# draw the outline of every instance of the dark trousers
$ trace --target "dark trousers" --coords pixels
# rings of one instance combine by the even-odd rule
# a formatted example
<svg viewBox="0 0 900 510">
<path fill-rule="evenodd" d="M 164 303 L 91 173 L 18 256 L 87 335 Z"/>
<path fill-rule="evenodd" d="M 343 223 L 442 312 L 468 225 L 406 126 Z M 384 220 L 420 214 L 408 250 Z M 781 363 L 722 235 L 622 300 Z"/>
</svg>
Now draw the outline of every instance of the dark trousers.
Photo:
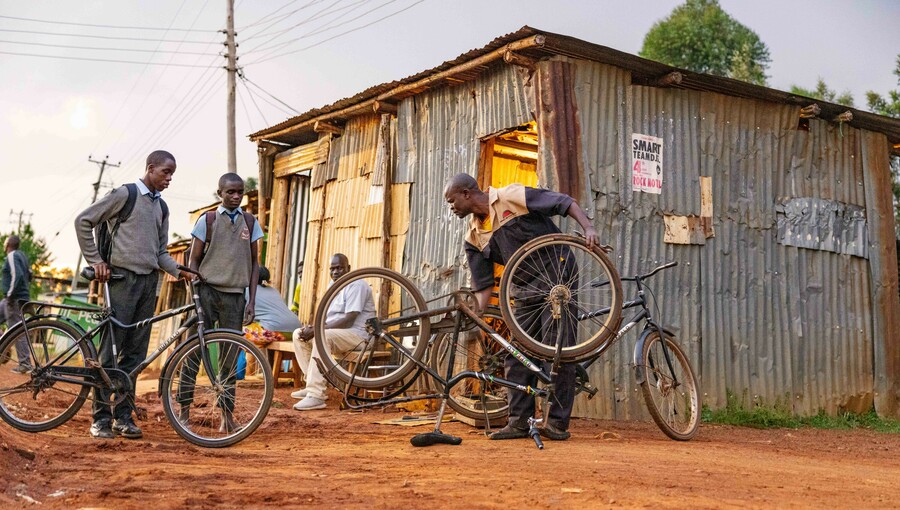
<svg viewBox="0 0 900 510">
<path fill-rule="evenodd" d="M 200 303 L 204 313 L 205 329 L 222 328 L 241 330 L 246 302 L 243 293 L 228 293 L 219 291 L 207 285 L 200 285 L 199 290 Z M 224 374 L 224 384 L 226 388 L 225 397 L 216 404 L 221 408 L 228 411 L 233 411 L 236 379 L 238 350 L 232 346 L 218 345 L 222 352 L 218 352 L 217 369 L 221 379 Z M 196 376 L 202 363 L 198 350 L 186 358 L 182 366 L 176 400 L 183 407 L 192 405 L 196 380 Z"/>
<path fill-rule="evenodd" d="M 3 302 L 5 309 L 5 318 L 7 325 L 7 329 L 11 329 L 15 325 L 24 320 L 21 308 L 21 303 L 18 299 L 12 298 L 4 298 Z M 16 340 L 16 347 L 18 362 L 20 366 L 30 367 L 34 366 L 30 358 L 30 353 L 27 336 L 23 334 Z"/>
<path fill-rule="evenodd" d="M 131 324 L 150 318 L 155 310 L 158 275 L 156 271 L 143 276 L 121 268 L 114 268 L 115 273 L 124 275 L 123 280 L 109 280 L 109 294 L 108 301 L 111 305 L 113 316 L 122 323 Z M 112 326 L 118 358 L 118 368 L 128 374 L 146 359 L 151 329 L 150 324 L 134 329 L 124 329 Z M 95 390 L 95 399 L 93 405 L 93 421 L 106 420 L 114 417 L 118 420 L 130 420 L 134 405 L 135 393 L 133 387 L 129 395 L 111 411 L 109 403 L 110 391 L 101 389 Z M 107 338 L 103 338 L 100 355 L 100 362 L 104 368 L 111 368 L 113 364 L 112 342 Z"/>
<path fill-rule="evenodd" d="M 551 283 L 564 283 L 574 290 L 578 288 L 577 267 L 567 247 L 556 250 L 537 251 L 523 267 L 541 268 L 541 279 L 529 281 L 513 281 L 512 293 L 515 298 L 517 320 L 528 335 L 549 346 L 555 346 L 560 328 L 563 328 L 560 340 L 564 347 L 572 346 L 576 338 L 577 325 L 573 319 L 578 312 L 574 302 L 569 302 L 567 314 L 564 310 L 561 319 L 553 319 L 550 307 L 545 300 L 550 288 L 545 288 Z M 576 368 L 574 364 L 561 364 L 557 375 L 553 378 L 554 392 L 548 417 L 543 417 L 546 421 L 561 430 L 567 431 L 575 397 Z M 508 393 L 509 411 L 508 424 L 518 428 L 527 428 L 527 420 L 535 414 L 535 398 L 521 391 L 510 389 Z M 538 375 L 509 355 L 505 360 L 506 378 L 519 384 L 535 387 L 538 382 Z M 549 373 L 552 361 L 538 362 L 545 372 Z M 573 300 L 576 295 L 573 291 Z"/>
</svg>

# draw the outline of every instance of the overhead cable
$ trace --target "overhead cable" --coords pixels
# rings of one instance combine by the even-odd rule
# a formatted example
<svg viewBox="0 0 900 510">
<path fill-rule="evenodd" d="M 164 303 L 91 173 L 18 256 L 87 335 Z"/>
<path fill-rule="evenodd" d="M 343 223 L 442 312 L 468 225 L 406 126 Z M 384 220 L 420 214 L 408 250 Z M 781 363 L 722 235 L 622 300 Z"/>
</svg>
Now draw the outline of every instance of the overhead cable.
<svg viewBox="0 0 900 510">
<path fill-rule="evenodd" d="M 191 32 L 216 33 L 220 30 L 208 29 L 196 29 L 190 28 L 186 29 L 132 26 L 111 25 L 82 23 L 58 21 L 0 15 L 0 19 L 8 19 L 20 21 L 25 21 L 38 23 L 62 25 L 102 28 L 137 30 L 160 31 L 173 32 L 171 31 L 184 32 Z"/>
</svg>

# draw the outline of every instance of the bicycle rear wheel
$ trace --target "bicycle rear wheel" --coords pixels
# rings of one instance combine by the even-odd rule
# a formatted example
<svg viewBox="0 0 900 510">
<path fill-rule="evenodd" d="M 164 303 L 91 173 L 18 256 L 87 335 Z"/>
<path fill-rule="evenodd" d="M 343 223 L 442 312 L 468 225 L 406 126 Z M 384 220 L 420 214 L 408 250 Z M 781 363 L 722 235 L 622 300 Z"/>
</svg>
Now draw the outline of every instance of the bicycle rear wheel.
<svg viewBox="0 0 900 510">
<path fill-rule="evenodd" d="M 204 336 L 214 373 L 207 373 L 202 364 L 199 339 L 193 339 L 183 347 L 179 348 L 168 363 L 160 381 L 160 388 L 164 412 L 176 432 L 189 442 L 202 447 L 215 448 L 233 445 L 251 435 L 265 418 L 272 401 L 274 382 L 271 369 L 265 356 L 255 345 L 238 335 L 225 332 L 210 332 Z"/>
<path fill-rule="evenodd" d="M 667 436 L 675 440 L 688 441 L 697 433 L 700 421 L 699 397 L 696 378 L 685 354 L 669 334 L 656 331 L 650 334 L 645 340 L 642 351 L 641 362 L 644 372 L 644 379 L 640 386 L 648 409 L 654 421 Z"/>
<path fill-rule="evenodd" d="M 391 270 L 382 268 L 364 268 L 346 274 L 331 286 L 320 301 L 314 323 L 314 342 L 324 370 L 343 383 L 366 389 L 380 389 L 401 380 L 418 366 L 411 359 L 421 360 L 427 350 L 430 328 L 428 317 L 416 317 L 412 315 L 428 312 L 425 301 L 421 294 L 407 278 Z M 358 342 L 353 346 L 340 352 L 332 352 L 325 323 L 330 308 L 342 309 L 343 291 L 352 286 L 358 286 L 367 285 L 373 295 L 376 321 L 381 325 L 384 334 L 389 336 L 404 348 L 402 353 L 379 336 L 371 332 L 360 334 Z"/>
<path fill-rule="evenodd" d="M 621 319 L 622 305 L 621 281 L 615 268 L 604 252 L 598 248 L 590 249 L 582 238 L 564 234 L 551 234 L 534 239 L 517 250 L 507 263 L 500 283 L 500 308 L 504 319 L 521 347 L 533 356 L 549 359 L 555 355 L 558 329 L 563 328 L 561 357 L 563 362 L 576 362 L 590 357 L 605 341 L 614 337 Z"/>
<path fill-rule="evenodd" d="M 50 317 L 27 319 L 28 334 L 21 323 L 10 329 L 0 343 L 0 417 L 15 428 L 29 432 L 40 432 L 52 429 L 64 423 L 77 413 L 84 403 L 91 389 L 83 383 L 89 378 L 87 370 L 80 375 L 68 373 L 60 374 L 59 369 L 85 369 L 87 359 L 96 359 L 96 355 L 87 342 L 77 342 L 82 333 L 70 324 Z M 27 352 L 27 362 L 32 370 L 22 373 L 11 370 L 19 367 L 19 348 Z M 61 355 L 60 359 L 50 363 Z"/>
<path fill-rule="evenodd" d="M 509 414 L 507 388 L 489 380 L 465 379 L 449 389 L 447 403 L 455 412 L 472 419 L 484 419 L 486 413 L 489 420 L 502 419 Z M 505 360 L 509 354 L 506 350 L 481 330 L 477 329 L 470 334 L 460 334 L 456 344 L 456 350 L 451 376 L 466 370 L 482 372 L 491 376 L 504 377 Z M 443 334 L 436 339 L 431 349 L 431 367 L 442 377 L 446 377 L 449 361 L 450 348 L 453 343 L 452 334 Z M 496 332 L 508 340 L 512 338 L 497 308 L 490 308 L 485 311 L 483 318 Z"/>
</svg>

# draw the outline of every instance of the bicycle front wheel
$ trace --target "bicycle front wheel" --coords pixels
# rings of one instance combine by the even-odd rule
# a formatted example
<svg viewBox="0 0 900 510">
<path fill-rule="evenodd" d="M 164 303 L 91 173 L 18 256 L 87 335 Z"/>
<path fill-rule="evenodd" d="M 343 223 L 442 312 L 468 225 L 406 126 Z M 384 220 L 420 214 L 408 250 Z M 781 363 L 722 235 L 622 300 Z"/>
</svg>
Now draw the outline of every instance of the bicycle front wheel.
<svg viewBox="0 0 900 510">
<path fill-rule="evenodd" d="M 687 357 L 671 335 L 657 331 L 650 334 L 646 339 L 642 350 L 641 361 L 644 372 L 644 378 L 641 387 L 648 409 L 654 421 L 667 436 L 675 440 L 686 441 L 691 439 L 698 431 L 700 420 L 699 398 L 696 379 Z"/>
<path fill-rule="evenodd" d="M 466 379 L 449 389 L 447 403 L 455 412 L 472 419 L 482 419 L 495 420 L 505 418 L 509 413 L 507 388 L 490 380 Z M 504 377 L 505 360 L 510 353 L 481 330 L 477 329 L 471 334 L 460 334 L 457 341 L 450 377 L 465 370 L 480 372 L 497 377 Z M 450 360 L 450 348 L 454 344 L 452 334 L 443 334 L 436 339 L 431 349 L 431 367 L 442 377 L 446 377 Z M 492 328 L 496 332 L 508 340 L 512 338 L 498 310 L 494 308 L 488 308 L 485 312 L 483 318 Z"/>
<path fill-rule="evenodd" d="M 326 372 L 343 383 L 366 389 L 382 389 L 401 380 L 417 367 L 413 360 L 421 360 L 427 348 L 430 332 L 430 325 L 425 301 L 418 289 L 405 277 L 391 270 L 383 268 L 365 268 L 348 273 L 334 283 L 325 294 L 319 304 L 314 323 L 314 339 L 316 352 Z M 372 295 L 374 312 L 364 312 L 374 317 L 370 320 L 378 329 L 358 330 L 345 334 L 347 330 L 326 330 L 325 323 L 330 309 L 343 310 L 346 290 L 356 295 Z M 379 331 L 401 345 L 399 349 L 379 335 Z"/>
<path fill-rule="evenodd" d="M 600 248 L 589 249 L 584 239 L 564 234 L 550 234 L 530 241 L 515 252 L 506 265 L 500 284 L 500 306 L 503 317 L 518 342 L 524 350 L 537 357 L 549 359 L 555 355 L 557 342 L 562 341 L 561 359 L 565 362 L 576 362 L 590 357 L 605 341 L 615 337 L 621 318 L 623 300 L 620 279 L 615 267 Z"/>
<path fill-rule="evenodd" d="M 266 356 L 254 345 L 239 335 L 223 332 L 211 332 L 204 337 L 213 373 L 208 373 L 202 363 L 199 338 L 192 340 L 174 354 L 160 380 L 161 396 L 165 414 L 177 433 L 189 442 L 202 447 L 215 448 L 233 445 L 251 435 L 265 418 L 272 401 L 274 381 Z"/>
<path fill-rule="evenodd" d="M 79 411 L 90 391 L 90 387 L 85 384 L 89 378 L 85 360 L 97 358 L 88 344 L 78 341 L 82 335 L 76 328 L 65 322 L 50 318 L 27 319 L 28 333 L 20 323 L 9 330 L 0 344 L 0 417 L 15 428 L 29 432 L 43 432 L 63 424 Z"/>
</svg>

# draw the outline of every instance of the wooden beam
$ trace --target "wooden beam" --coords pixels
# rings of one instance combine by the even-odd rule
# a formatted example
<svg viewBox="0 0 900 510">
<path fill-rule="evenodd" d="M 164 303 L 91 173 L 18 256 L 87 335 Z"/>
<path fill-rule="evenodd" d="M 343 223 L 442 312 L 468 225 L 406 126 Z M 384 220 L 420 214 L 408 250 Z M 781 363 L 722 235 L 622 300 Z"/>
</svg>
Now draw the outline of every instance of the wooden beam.
<svg viewBox="0 0 900 510">
<path fill-rule="evenodd" d="M 398 105 L 381 101 L 375 101 L 373 104 L 373 112 L 383 114 L 388 114 L 396 116 L 398 109 Z"/>
<path fill-rule="evenodd" d="M 657 79 L 650 84 L 653 86 L 664 87 L 681 84 L 683 77 L 682 73 L 677 71 L 673 71 Z"/>
<path fill-rule="evenodd" d="M 818 117 L 821 113 L 821 109 L 819 105 L 815 103 L 814 103 L 802 108 L 800 111 L 800 118 L 813 118 Z"/>
<path fill-rule="evenodd" d="M 496 145 L 527 151 L 531 151 L 536 153 L 538 150 L 538 144 L 530 144 L 518 141 L 508 140 L 498 137 L 494 140 Z"/>
<path fill-rule="evenodd" d="M 318 133 L 330 133 L 334 134 L 341 135 L 344 129 L 335 124 L 320 120 L 315 122 L 313 130 Z"/>
<path fill-rule="evenodd" d="M 503 59 L 508 64 L 526 68 L 533 71 L 536 68 L 538 60 L 533 58 L 518 54 L 508 49 L 504 54 Z"/>
<path fill-rule="evenodd" d="M 833 122 L 841 123 L 844 122 L 848 122 L 852 121 L 853 117 L 852 111 L 848 110 L 836 116 L 833 120 Z"/>
</svg>

